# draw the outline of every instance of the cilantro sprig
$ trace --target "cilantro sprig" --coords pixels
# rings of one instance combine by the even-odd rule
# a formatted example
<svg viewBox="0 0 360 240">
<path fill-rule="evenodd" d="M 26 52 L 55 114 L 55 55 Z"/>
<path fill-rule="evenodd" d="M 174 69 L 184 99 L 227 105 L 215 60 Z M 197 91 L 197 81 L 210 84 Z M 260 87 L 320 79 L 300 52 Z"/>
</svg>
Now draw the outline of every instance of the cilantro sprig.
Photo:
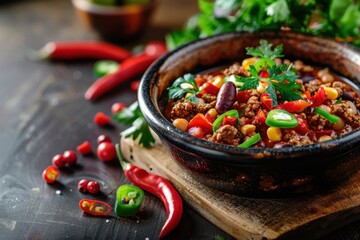
<svg viewBox="0 0 360 240">
<path fill-rule="evenodd" d="M 257 57 L 272 59 L 279 58 L 283 57 L 284 55 L 282 54 L 283 48 L 282 44 L 277 45 L 273 50 L 272 47 L 273 44 L 270 43 L 265 40 L 261 39 L 260 42 L 260 46 L 256 47 L 257 48 L 250 47 L 246 48 L 247 52 L 247 54 L 252 56 Z"/>
<path fill-rule="evenodd" d="M 146 148 L 150 148 L 155 141 L 155 140 L 150 130 L 150 128 L 143 116 L 141 112 L 139 107 L 138 102 L 134 102 L 133 104 L 119 112 L 114 115 L 114 119 L 119 122 L 129 126 L 131 126 L 120 134 L 126 138 L 131 137 L 135 140 L 139 138 L 139 144 Z"/>
<path fill-rule="evenodd" d="M 189 93 L 191 94 L 190 98 L 194 98 L 196 93 L 199 91 L 193 74 L 188 73 L 186 74 L 185 74 L 181 77 L 177 78 L 172 85 L 168 88 L 169 94 L 169 98 L 172 99 L 177 99 L 182 97 L 186 94 Z"/>
</svg>

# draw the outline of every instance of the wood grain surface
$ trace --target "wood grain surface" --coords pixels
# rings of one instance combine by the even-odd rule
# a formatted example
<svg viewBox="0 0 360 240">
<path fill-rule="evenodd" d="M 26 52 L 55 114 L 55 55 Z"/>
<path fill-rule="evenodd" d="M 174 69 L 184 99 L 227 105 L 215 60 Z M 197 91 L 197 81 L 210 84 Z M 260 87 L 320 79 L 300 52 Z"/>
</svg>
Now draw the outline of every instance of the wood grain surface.
<svg viewBox="0 0 360 240">
<path fill-rule="evenodd" d="M 119 141 L 119 133 L 127 127 L 115 122 L 111 128 L 101 128 L 93 124 L 93 118 L 98 110 L 110 115 L 111 105 L 116 102 L 123 102 L 129 104 L 136 100 L 136 93 L 130 89 L 130 82 L 123 84 L 97 102 L 91 103 L 84 99 L 83 95 L 87 88 L 95 79 L 92 73 L 94 61 L 47 61 L 33 62 L 24 58 L 28 49 L 38 49 L 50 41 L 103 40 L 94 32 L 84 27 L 75 14 L 71 1 L 57 0 L 15 0 L 11 1 L 0 1 L 0 173 L 0 240 L 25 239 L 127 239 L 157 239 L 160 231 L 167 217 L 163 204 L 155 197 L 147 193 L 142 210 L 133 218 L 119 218 L 113 215 L 107 218 L 95 218 L 82 213 L 77 206 L 81 198 L 90 198 L 102 200 L 114 205 L 114 192 L 120 184 L 129 183 L 125 178 L 117 161 L 103 163 L 94 155 L 83 157 L 78 154 L 78 163 L 75 167 L 62 169 L 58 183 L 49 186 L 40 178 L 44 168 L 51 164 L 51 159 L 54 155 L 76 147 L 85 140 L 89 141 L 95 150 L 98 134 L 107 134 L 115 141 Z M 141 37 L 130 42 L 112 42 L 130 49 L 136 45 L 145 43 L 150 40 L 160 40 L 171 30 L 184 24 L 185 19 L 197 11 L 196 0 L 160 0 L 160 4 L 152 25 Z M 233 239 L 233 237 L 210 222 L 185 202 L 184 215 L 178 227 L 165 239 Z M 328 234 L 324 239 L 360 239 L 360 221 Z M 83 194 L 77 191 L 77 182 L 83 178 L 98 180 L 101 185 L 101 194 L 96 195 Z M 227 221 L 225 215 L 216 221 Z M 336 221 L 341 227 L 345 221 Z"/>
<path fill-rule="evenodd" d="M 203 185 L 191 177 L 186 170 L 175 162 L 160 142 L 150 149 L 145 149 L 136 144 L 131 138 L 121 138 L 121 147 L 125 158 L 132 162 L 167 178 L 173 183 L 186 201 L 204 217 L 233 236 L 239 239 L 315 239 L 328 234 L 333 230 L 360 219 L 360 171 L 346 181 L 327 192 L 316 194 L 312 196 L 277 199 L 258 199 L 241 197 L 221 192 Z"/>
</svg>

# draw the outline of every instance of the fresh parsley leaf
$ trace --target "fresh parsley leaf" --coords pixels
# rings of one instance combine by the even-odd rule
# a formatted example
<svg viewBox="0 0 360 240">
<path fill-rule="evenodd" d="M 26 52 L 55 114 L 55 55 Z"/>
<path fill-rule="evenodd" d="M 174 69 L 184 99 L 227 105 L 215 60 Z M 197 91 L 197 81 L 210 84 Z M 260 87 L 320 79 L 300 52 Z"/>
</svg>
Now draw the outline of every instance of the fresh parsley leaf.
<svg viewBox="0 0 360 240">
<path fill-rule="evenodd" d="M 198 88 L 195 81 L 194 75 L 187 73 L 175 80 L 173 84 L 168 88 L 169 94 L 169 98 L 172 99 L 177 99 L 182 97 L 187 93 L 189 93 L 194 94 L 198 92 Z"/>
<path fill-rule="evenodd" d="M 283 57 L 282 53 L 283 49 L 282 44 L 280 44 L 274 48 L 274 50 L 271 49 L 272 45 L 265 40 L 261 39 L 263 40 L 260 40 L 260 46 L 256 47 L 257 48 L 250 47 L 246 48 L 248 56 L 249 55 L 251 55 L 255 57 L 267 58 L 272 59 L 280 57 Z"/>
<path fill-rule="evenodd" d="M 153 136 L 148 125 L 141 112 L 138 102 L 134 102 L 133 104 L 119 112 L 114 115 L 114 119 L 118 122 L 122 123 L 126 125 L 131 125 L 130 127 L 121 133 L 125 138 L 132 137 L 134 140 L 140 137 L 139 144 L 148 149 L 155 141 Z"/>
<path fill-rule="evenodd" d="M 244 84 L 241 86 L 240 91 L 252 89 L 256 89 L 259 85 L 259 80 L 261 80 L 257 77 L 252 77 L 248 78 L 243 78 L 242 81 Z"/>
<path fill-rule="evenodd" d="M 271 99 L 272 99 L 272 104 L 273 106 L 277 106 L 278 104 L 276 90 L 273 84 L 268 84 L 268 87 L 267 87 L 265 92 L 269 94 Z"/>
</svg>

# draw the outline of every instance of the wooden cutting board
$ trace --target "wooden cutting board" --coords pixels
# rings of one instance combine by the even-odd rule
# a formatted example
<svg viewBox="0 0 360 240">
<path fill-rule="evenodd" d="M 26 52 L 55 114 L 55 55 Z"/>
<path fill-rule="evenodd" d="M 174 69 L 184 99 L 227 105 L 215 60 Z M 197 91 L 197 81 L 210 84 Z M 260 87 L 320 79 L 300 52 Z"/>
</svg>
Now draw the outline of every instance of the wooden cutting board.
<svg viewBox="0 0 360 240">
<path fill-rule="evenodd" d="M 210 188 L 196 181 L 173 160 L 163 146 L 159 143 L 149 150 L 139 147 L 132 139 L 121 138 L 121 147 L 125 158 L 137 165 L 165 177 L 171 181 L 180 193 L 185 201 L 204 217 L 217 226 L 238 239 L 315 239 L 350 223 L 360 219 L 360 170 L 347 181 L 328 192 L 309 197 L 281 199 L 257 199 L 240 197 L 224 193 Z"/>
</svg>

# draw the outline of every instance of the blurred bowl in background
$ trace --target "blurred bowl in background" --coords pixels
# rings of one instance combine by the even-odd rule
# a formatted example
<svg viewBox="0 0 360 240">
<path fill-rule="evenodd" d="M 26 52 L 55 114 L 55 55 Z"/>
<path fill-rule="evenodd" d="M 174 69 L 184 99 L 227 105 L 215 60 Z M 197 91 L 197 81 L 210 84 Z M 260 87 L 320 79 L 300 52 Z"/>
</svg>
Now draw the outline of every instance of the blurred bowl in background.
<svg viewBox="0 0 360 240">
<path fill-rule="evenodd" d="M 152 0 L 147 4 L 135 4 L 119 6 L 104 6 L 92 3 L 88 0 L 72 0 L 72 2 L 80 19 L 86 26 L 100 34 L 104 38 L 120 40 L 125 40 L 133 38 L 140 34 L 142 32 L 147 30 L 145 29 L 149 26 L 153 14 L 157 6 L 157 0 Z"/>
</svg>

